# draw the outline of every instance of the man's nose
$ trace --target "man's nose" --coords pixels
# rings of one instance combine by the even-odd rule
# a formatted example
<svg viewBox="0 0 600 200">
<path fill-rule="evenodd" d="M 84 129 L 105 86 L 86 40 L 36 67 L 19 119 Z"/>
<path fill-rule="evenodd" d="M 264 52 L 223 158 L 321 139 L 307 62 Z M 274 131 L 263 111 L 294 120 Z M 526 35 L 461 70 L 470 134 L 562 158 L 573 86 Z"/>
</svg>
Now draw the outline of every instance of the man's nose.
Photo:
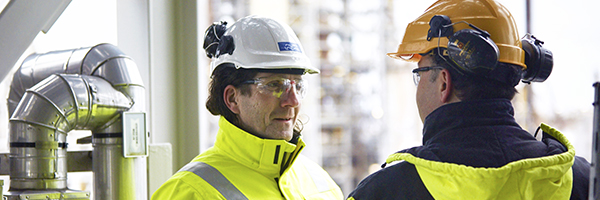
<svg viewBox="0 0 600 200">
<path fill-rule="evenodd" d="M 283 92 L 285 93 L 281 96 L 281 106 L 284 107 L 288 106 L 291 107 L 296 107 L 300 104 L 301 98 L 297 92 L 297 91 L 294 85 L 292 85 L 288 90 Z"/>
</svg>

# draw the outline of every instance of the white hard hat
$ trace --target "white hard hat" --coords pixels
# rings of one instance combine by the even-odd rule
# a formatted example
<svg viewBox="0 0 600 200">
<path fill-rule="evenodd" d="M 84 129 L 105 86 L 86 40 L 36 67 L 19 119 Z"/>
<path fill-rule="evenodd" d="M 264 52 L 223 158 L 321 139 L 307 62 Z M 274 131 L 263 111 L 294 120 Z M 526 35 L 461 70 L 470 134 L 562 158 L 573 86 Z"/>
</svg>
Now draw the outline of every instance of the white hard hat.
<svg viewBox="0 0 600 200">
<path fill-rule="evenodd" d="M 239 20 L 225 30 L 226 23 L 218 24 L 214 24 L 208 28 L 205 34 L 204 48 L 208 56 L 212 58 L 211 67 L 211 74 L 220 65 L 224 63 L 230 63 L 234 64 L 236 68 L 255 69 L 303 69 L 305 73 L 319 73 L 319 70 L 311 65 L 310 61 L 306 55 L 299 40 L 289 25 L 269 18 L 254 16 L 248 16 Z"/>
</svg>

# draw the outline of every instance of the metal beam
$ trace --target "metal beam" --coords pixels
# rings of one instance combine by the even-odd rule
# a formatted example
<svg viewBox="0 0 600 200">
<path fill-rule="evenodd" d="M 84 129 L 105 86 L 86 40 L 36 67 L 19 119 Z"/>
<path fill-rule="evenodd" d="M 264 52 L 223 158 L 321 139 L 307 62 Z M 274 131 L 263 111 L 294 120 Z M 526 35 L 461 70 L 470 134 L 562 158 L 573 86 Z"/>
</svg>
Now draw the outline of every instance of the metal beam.
<svg viewBox="0 0 600 200">
<path fill-rule="evenodd" d="M 0 47 L 0 81 L 6 77 L 20 57 L 30 45 L 40 31 L 46 33 L 66 8 L 72 0 L 34 0 L 22 1 L 14 0 L 9 2 L 0 14 Z"/>
</svg>

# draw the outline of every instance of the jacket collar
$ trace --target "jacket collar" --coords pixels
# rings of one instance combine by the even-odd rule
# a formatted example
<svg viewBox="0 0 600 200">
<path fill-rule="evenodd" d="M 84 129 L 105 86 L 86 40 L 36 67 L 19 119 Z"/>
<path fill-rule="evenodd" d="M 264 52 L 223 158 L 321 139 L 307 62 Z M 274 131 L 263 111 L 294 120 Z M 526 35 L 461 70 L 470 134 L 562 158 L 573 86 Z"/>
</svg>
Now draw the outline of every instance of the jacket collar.
<svg viewBox="0 0 600 200">
<path fill-rule="evenodd" d="M 423 144 L 427 144 L 430 139 L 451 130 L 467 127 L 493 125 L 500 125 L 519 126 L 514 118 L 514 110 L 510 101 L 506 99 L 493 99 L 491 100 L 478 100 L 458 102 L 444 105 L 436 109 L 425 118 L 423 132 Z"/>
<path fill-rule="evenodd" d="M 279 177 L 282 174 L 291 166 L 305 145 L 302 139 L 298 138 L 296 145 L 284 140 L 264 139 L 257 137 L 243 130 L 232 124 L 222 116 L 219 121 L 219 130 L 217 134 L 217 138 L 215 144 L 215 148 L 222 152 L 241 164 L 265 173 L 271 176 Z"/>
</svg>

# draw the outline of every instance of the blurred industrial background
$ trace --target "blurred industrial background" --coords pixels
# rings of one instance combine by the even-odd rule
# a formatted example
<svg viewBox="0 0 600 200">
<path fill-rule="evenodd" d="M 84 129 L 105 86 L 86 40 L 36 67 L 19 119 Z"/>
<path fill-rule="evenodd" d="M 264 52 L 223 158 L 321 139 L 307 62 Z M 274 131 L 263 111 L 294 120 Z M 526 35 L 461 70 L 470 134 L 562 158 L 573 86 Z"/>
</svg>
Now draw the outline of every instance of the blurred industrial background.
<svg viewBox="0 0 600 200">
<path fill-rule="evenodd" d="M 421 144 L 421 122 L 418 116 L 411 71 L 417 65 L 388 58 L 385 54 L 395 51 L 403 36 L 406 25 L 422 13 L 434 0 L 411 1 L 405 0 L 145 0 L 72 0 L 47 33 L 40 32 L 0 84 L 0 105 L 5 105 L 13 72 L 29 54 L 93 46 L 100 43 L 115 44 L 136 62 L 146 87 L 148 126 L 151 144 L 170 143 L 173 165 L 160 168 L 168 175 L 175 172 L 198 154 L 212 145 L 216 134 L 218 118 L 209 114 L 204 105 L 207 95 L 209 61 L 202 48 L 204 31 L 212 22 L 225 21 L 232 23 L 242 17 L 254 14 L 275 18 L 288 23 L 294 29 L 313 64 L 321 69 L 321 75 L 306 76 L 310 84 L 308 97 L 304 100 L 302 120 L 307 121 L 303 134 L 308 147 L 303 153 L 323 166 L 340 186 L 346 196 L 368 174 L 378 169 L 388 155 L 396 151 Z M 591 0 L 497 0 L 510 10 L 518 24 L 520 34 L 531 33 L 545 42 L 544 47 L 554 52 L 554 70 L 546 82 L 529 85 L 521 83 L 518 87 L 519 93 L 513 101 L 518 122 L 530 132 L 534 132 L 541 121 L 561 130 L 575 146 L 577 154 L 590 160 L 592 141 L 593 83 L 600 80 L 600 60 L 595 57 L 600 42 L 585 34 L 600 32 L 600 27 L 590 25 L 599 2 Z M 69 188 L 90 191 L 91 172 L 69 173 Z M 0 152 L 8 152 L 8 112 L 6 106 L 0 106 Z M 147 192 L 151 194 L 169 176 L 153 177 L 153 163 L 149 160 L 148 169 L 138 169 L 148 172 Z M 90 135 L 85 131 L 72 131 L 69 135 L 69 150 L 92 148 L 90 144 L 77 144 L 76 139 Z M 8 176 L 0 176 L 5 182 L 4 192 L 8 189 Z M 9 0 L 0 0 L 0 10 L 8 4 Z M 29 23 L 25 14 L 19 23 Z M 0 46 L 1 52 L 9 51 Z"/>
</svg>

